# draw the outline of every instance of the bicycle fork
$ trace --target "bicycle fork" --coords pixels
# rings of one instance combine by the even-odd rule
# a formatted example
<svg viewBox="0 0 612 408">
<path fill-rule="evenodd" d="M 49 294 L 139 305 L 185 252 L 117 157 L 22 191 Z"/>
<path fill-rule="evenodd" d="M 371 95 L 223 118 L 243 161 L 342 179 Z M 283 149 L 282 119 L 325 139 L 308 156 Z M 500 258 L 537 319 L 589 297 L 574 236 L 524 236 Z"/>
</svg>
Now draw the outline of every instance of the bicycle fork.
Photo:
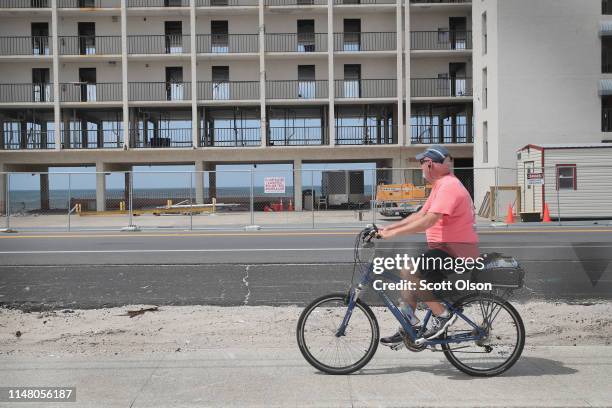
<svg viewBox="0 0 612 408">
<path fill-rule="evenodd" d="M 351 289 L 348 295 L 347 310 L 345 315 L 335 335 L 336 337 L 340 337 L 345 335 L 345 331 L 351 317 L 354 308 L 364 287 L 363 288 L 362 282 L 355 287 Z"/>
</svg>

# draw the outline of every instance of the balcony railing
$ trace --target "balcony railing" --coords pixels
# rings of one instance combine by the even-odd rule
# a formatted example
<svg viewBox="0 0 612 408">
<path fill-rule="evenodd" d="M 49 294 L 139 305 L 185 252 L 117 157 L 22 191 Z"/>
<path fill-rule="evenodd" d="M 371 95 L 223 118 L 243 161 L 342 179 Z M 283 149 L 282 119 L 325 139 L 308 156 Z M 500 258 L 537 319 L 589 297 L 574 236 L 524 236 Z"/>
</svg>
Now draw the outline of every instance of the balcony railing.
<svg viewBox="0 0 612 408">
<path fill-rule="evenodd" d="M 384 4 L 396 4 L 396 0 L 334 0 L 334 4 L 337 5 L 363 5 Z"/>
<path fill-rule="evenodd" d="M 122 101 L 122 83 L 80 83 L 62 83 L 60 87 L 61 102 L 103 102 Z"/>
<path fill-rule="evenodd" d="M 129 82 L 129 101 L 186 101 L 191 100 L 191 82 Z"/>
<path fill-rule="evenodd" d="M 59 36 L 59 47 L 61 55 L 117 55 L 121 54 L 121 36 Z"/>
<path fill-rule="evenodd" d="M 411 125 L 411 144 L 444 144 L 457 143 L 461 144 L 466 143 L 473 143 L 473 137 L 472 128 L 464 124 L 448 125 Z"/>
<path fill-rule="evenodd" d="M 38 102 L 53 102 L 53 84 L 49 83 L 44 83 L 34 84 L 28 83 L 30 84 L 0 84 L 0 103 L 10 103 L 23 102 L 27 103 Z"/>
<path fill-rule="evenodd" d="M 29 129 L 24 135 L 19 131 L 3 131 L 3 139 L 0 139 L 0 149 L 5 150 L 50 149 L 55 149 L 54 130 L 49 130 L 45 131 L 39 130 L 35 130 Z"/>
<path fill-rule="evenodd" d="M 363 79 L 359 80 L 335 80 L 335 98 L 385 98 L 397 96 L 397 84 L 395 79 Z"/>
<path fill-rule="evenodd" d="M 334 51 L 341 51 L 352 52 L 363 51 L 375 51 L 396 50 L 396 32 L 361 32 L 347 33 L 334 33 Z"/>
<path fill-rule="evenodd" d="M 268 33 L 266 36 L 266 52 L 298 52 L 302 53 L 307 52 L 327 52 L 327 33 L 321 33 L 297 34 L 295 33 Z"/>
<path fill-rule="evenodd" d="M 127 0 L 126 2 L 128 8 L 159 7 L 189 7 L 189 0 Z"/>
<path fill-rule="evenodd" d="M 42 56 L 51 54 L 51 45 L 50 38 L 47 36 L 21 37 L 0 37 L 0 55 L 4 56 L 25 55 L 31 55 Z"/>
<path fill-rule="evenodd" d="M 448 77 L 450 78 L 415 78 L 411 79 L 411 97 L 459 97 L 472 96 L 472 78 Z"/>
<path fill-rule="evenodd" d="M 327 0 L 265 0 L 265 6 L 302 6 L 323 5 L 327 5 Z"/>
<path fill-rule="evenodd" d="M 188 35 L 133 35 L 127 37 L 128 53 L 131 54 L 176 54 L 189 53 L 190 39 Z"/>
<path fill-rule="evenodd" d="M 197 83 L 198 96 L 198 100 L 256 100 L 260 98 L 259 85 L 260 87 L 259 81 L 230 81 L 226 82 L 220 81 L 203 81 Z"/>
<path fill-rule="evenodd" d="M 274 81 L 267 81 L 266 86 L 266 99 L 323 99 L 328 97 L 328 80 L 276 80 Z"/>
<path fill-rule="evenodd" d="M 258 6 L 258 0 L 196 0 L 196 7 L 230 7 L 251 6 L 255 7 Z"/>
<path fill-rule="evenodd" d="M 354 126 L 336 125 L 335 129 L 336 133 L 336 145 L 368 145 L 395 144 L 397 142 L 393 134 L 393 129 L 392 124 L 386 127 L 373 125 L 365 126 Z"/>
<path fill-rule="evenodd" d="M 130 136 L 133 143 L 132 145 L 137 148 L 188 148 L 193 146 L 192 133 L 191 128 L 177 128 L 175 129 L 148 129 L 147 131 L 140 129 L 141 130 L 132 129 L 130 132 Z"/>
<path fill-rule="evenodd" d="M 0 8 L 51 8 L 51 0 L 4 0 L 0 2 Z"/>
<path fill-rule="evenodd" d="M 57 0 L 58 8 L 121 8 L 121 0 Z"/>
<path fill-rule="evenodd" d="M 468 50 L 472 49 L 472 31 L 415 31 L 411 33 L 411 50 Z"/>
<path fill-rule="evenodd" d="M 258 52 L 259 38 L 257 34 L 206 34 L 202 35 L 197 35 L 197 53 L 254 53 Z"/>
<path fill-rule="evenodd" d="M 93 149 L 106 148 L 110 149 L 114 148 L 118 149 L 123 147 L 123 131 L 116 129 L 101 129 L 97 130 L 62 130 L 62 149 Z"/>
<path fill-rule="evenodd" d="M 202 128 L 202 138 L 201 142 L 202 146 L 211 147 L 238 147 L 261 146 L 260 128 L 209 128 L 206 133 Z"/>
<path fill-rule="evenodd" d="M 292 146 L 315 145 L 323 145 L 324 141 L 325 129 L 320 126 L 304 126 L 302 127 L 272 127 L 268 128 L 268 145 L 273 146 Z"/>
<path fill-rule="evenodd" d="M 602 48 L 602 73 L 612 73 L 612 49 Z"/>
</svg>

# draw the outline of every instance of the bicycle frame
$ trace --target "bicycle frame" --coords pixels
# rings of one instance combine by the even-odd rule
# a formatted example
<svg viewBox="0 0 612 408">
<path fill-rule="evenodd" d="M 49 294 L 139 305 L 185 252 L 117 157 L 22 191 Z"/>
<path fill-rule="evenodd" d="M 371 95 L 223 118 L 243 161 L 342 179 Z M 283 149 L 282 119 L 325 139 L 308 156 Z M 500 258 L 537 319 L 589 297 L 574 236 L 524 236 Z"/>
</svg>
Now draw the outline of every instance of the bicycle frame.
<svg viewBox="0 0 612 408">
<path fill-rule="evenodd" d="M 351 287 L 348 298 L 348 307 L 345 316 L 336 333 L 336 337 L 343 336 L 350 320 L 354 308 L 362 290 L 368 287 L 372 287 L 374 280 L 381 279 L 385 279 L 397 283 L 402 282 L 401 278 L 386 271 L 381 274 L 374 274 L 373 269 L 373 264 L 369 263 L 358 285 Z M 423 345 L 431 345 L 457 343 L 480 340 L 484 338 L 487 334 L 477 324 L 463 314 L 462 308 L 456 308 L 444 299 L 439 299 L 450 311 L 466 322 L 477 331 L 478 335 L 472 335 L 471 333 L 459 334 L 441 339 L 434 339 L 425 341 Z M 418 338 L 418 334 L 400 310 L 383 290 L 375 290 L 385 305 L 400 323 L 403 329 L 410 337 L 413 342 Z M 428 309 L 424 318 L 422 327 L 426 326 L 431 316 L 432 312 Z"/>
</svg>

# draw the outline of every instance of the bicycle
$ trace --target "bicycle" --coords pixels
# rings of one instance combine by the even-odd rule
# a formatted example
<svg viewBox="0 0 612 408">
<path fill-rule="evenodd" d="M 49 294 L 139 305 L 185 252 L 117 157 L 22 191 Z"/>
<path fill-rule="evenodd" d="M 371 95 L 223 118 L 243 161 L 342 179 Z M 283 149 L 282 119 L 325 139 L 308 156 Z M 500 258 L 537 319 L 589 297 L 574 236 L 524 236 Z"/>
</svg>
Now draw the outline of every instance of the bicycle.
<svg viewBox="0 0 612 408">
<path fill-rule="evenodd" d="M 453 366 L 470 376 L 489 377 L 499 375 L 513 366 L 520 357 L 525 343 L 525 329 L 520 315 L 512 305 L 496 292 L 474 292 L 463 296 L 452 304 L 441 298 L 437 299 L 459 318 L 437 338 L 428 340 L 421 337 L 431 316 L 431 310 L 427 310 L 419 329 L 413 328 L 401 311 L 383 290 L 376 291 L 384 304 L 399 322 L 405 334 L 403 344 L 409 351 L 418 352 L 425 350 L 441 351 Z M 395 282 L 402 281 L 399 277 L 386 271 L 375 276 L 371 260 L 365 264 L 360 258 L 360 247 L 369 248 L 374 246 L 372 239 L 377 236 L 377 226 L 371 226 L 361 231 L 355 239 L 353 276 L 357 267 L 361 267 L 361 277 L 356 285 L 352 281 L 347 293 L 335 293 L 323 296 L 310 303 L 300 315 L 297 326 L 297 342 L 302 355 L 315 368 L 329 374 L 348 374 L 360 370 L 371 360 L 377 349 L 380 336 L 378 322 L 371 308 L 359 297 L 362 292 L 373 285 L 374 280 L 382 278 Z M 505 294 L 522 285 L 523 278 L 522 273 L 513 283 L 501 282 Z"/>
</svg>

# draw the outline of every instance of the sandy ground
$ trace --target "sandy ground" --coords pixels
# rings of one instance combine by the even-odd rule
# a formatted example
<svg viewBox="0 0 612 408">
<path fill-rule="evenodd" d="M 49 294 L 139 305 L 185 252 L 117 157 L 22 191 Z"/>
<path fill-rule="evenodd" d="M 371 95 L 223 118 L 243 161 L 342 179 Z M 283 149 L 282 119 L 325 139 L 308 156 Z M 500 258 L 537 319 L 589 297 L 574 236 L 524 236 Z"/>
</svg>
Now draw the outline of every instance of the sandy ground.
<svg viewBox="0 0 612 408">
<path fill-rule="evenodd" d="M 81 355 L 128 355 L 132 353 L 183 352 L 211 349 L 239 348 L 248 349 L 283 347 L 295 343 L 295 328 L 298 317 L 302 309 L 298 307 L 247 306 L 243 307 L 179 306 L 161 307 L 157 312 L 148 312 L 132 318 L 125 315 L 128 310 L 137 310 L 147 305 L 133 305 L 117 308 L 90 310 L 62 310 L 47 312 L 24 313 L 18 310 L 0 309 L 0 355 L 38 356 Z M 610 345 L 612 340 L 612 303 L 608 302 L 585 305 L 534 302 L 516 305 L 523 318 L 527 332 L 527 347 L 538 346 Z M 394 331 L 397 324 L 389 312 L 377 307 L 375 311 L 383 334 Z"/>
</svg>

